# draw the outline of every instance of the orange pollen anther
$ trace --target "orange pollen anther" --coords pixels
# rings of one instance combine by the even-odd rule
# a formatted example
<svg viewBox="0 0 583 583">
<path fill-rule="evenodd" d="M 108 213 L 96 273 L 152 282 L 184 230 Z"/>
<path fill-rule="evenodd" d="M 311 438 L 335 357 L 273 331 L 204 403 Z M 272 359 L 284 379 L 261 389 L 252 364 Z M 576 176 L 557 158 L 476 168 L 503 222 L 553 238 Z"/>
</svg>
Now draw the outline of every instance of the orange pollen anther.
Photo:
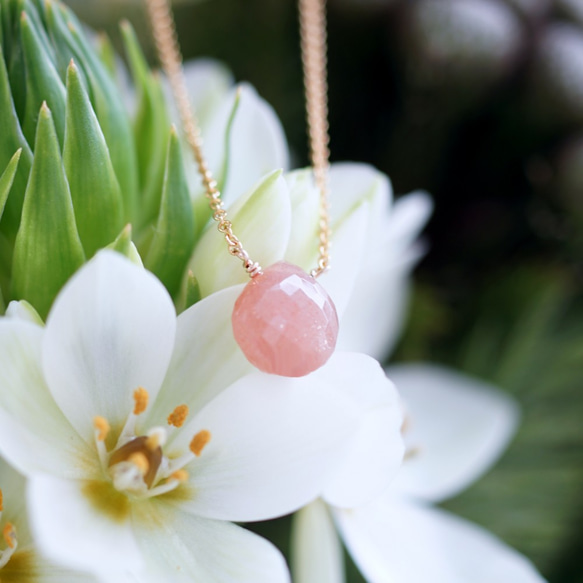
<svg viewBox="0 0 583 583">
<path fill-rule="evenodd" d="M 207 445 L 211 438 L 211 433 L 207 430 L 201 430 L 194 436 L 190 443 L 190 449 L 192 453 L 196 456 L 200 456 L 205 446 Z"/>
<path fill-rule="evenodd" d="M 104 441 L 107 437 L 110 430 L 110 426 L 108 422 L 105 418 L 97 415 L 94 419 L 94 427 L 98 432 L 97 439 L 100 441 Z"/>
<path fill-rule="evenodd" d="M 6 523 L 3 530 L 3 536 L 6 543 L 11 549 L 14 549 L 16 545 L 16 529 L 12 523 Z"/>
<path fill-rule="evenodd" d="M 180 482 L 184 482 L 188 480 L 188 473 L 185 469 L 180 469 L 171 474 L 171 478 Z"/>
<path fill-rule="evenodd" d="M 145 454 L 141 452 L 135 452 L 128 457 L 127 461 L 133 463 L 139 470 L 142 475 L 144 475 L 148 472 L 150 468 L 150 464 Z"/>
<path fill-rule="evenodd" d="M 178 428 L 183 425 L 188 415 L 189 410 L 187 405 L 183 404 L 176 407 L 172 413 L 168 416 L 167 420 L 168 424 Z"/>
<path fill-rule="evenodd" d="M 134 415 L 139 415 L 145 411 L 148 405 L 149 399 L 149 395 L 147 391 L 143 387 L 139 387 L 134 391 L 133 396 L 135 402 L 135 406 L 133 411 Z"/>
</svg>

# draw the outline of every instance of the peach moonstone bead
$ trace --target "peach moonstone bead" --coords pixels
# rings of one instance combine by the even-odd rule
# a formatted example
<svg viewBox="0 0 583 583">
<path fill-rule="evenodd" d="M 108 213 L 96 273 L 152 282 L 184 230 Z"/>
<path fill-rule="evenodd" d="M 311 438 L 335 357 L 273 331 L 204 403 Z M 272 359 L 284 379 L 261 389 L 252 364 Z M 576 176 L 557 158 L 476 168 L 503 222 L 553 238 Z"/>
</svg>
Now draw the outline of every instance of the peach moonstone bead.
<svg viewBox="0 0 583 583">
<path fill-rule="evenodd" d="M 298 267 L 286 262 L 278 262 L 250 281 L 236 301 L 232 316 L 233 333 L 236 341 L 249 361 L 261 371 L 288 377 L 298 377 L 306 375 L 322 366 L 331 357 L 336 344 L 339 326 L 335 306 L 324 288 L 311 276 Z"/>
</svg>

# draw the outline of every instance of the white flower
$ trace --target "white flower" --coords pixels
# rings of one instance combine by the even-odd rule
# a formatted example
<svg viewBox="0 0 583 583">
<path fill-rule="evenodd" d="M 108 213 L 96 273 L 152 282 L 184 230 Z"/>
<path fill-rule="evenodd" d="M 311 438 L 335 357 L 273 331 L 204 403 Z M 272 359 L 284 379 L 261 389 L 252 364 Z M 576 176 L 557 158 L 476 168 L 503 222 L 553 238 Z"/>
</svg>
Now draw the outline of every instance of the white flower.
<svg viewBox="0 0 583 583">
<path fill-rule="evenodd" d="M 25 479 L 0 458 L 0 581 L 11 582 L 37 581 L 41 583 L 94 583 L 95 579 L 91 576 L 62 569 L 41 556 L 35 546 L 30 531 L 25 499 Z"/>
<path fill-rule="evenodd" d="M 196 59 L 185 62 L 184 69 L 185 81 L 192 104 L 199 120 L 204 138 L 204 154 L 208 164 L 220 186 L 222 199 L 228 204 L 247 191 L 264 175 L 278 168 L 287 170 L 289 166 L 289 154 L 282 126 L 273 109 L 247 82 L 234 86 L 233 76 L 224 65 L 212 59 Z M 209 206 L 203 194 L 202 183 L 192 156 L 188 156 L 187 168 L 196 208 L 202 210 Z M 169 88 L 167 90 L 168 102 L 173 112 L 172 116 L 179 127 L 181 126 Z"/>
<path fill-rule="evenodd" d="M 461 491 L 488 469 L 502 452 L 516 427 L 518 415 L 516 405 L 510 398 L 485 384 L 442 368 L 428 365 L 403 365 L 389 368 L 387 372 L 395 382 L 406 403 L 407 415 L 404 430 L 409 454 L 395 482 L 380 496 L 359 508 L 339 505 L 324 494 L 322 499 L 307 506 L 295 515 L 293 541 L 295 583 L 342 583 L 344 579 L 341 550 L 336 527 L 360 570 L 370 583 L 423 583 L 430 581 L 449 583 L 537 583 L 544 581 L 527 559 L 478 526 L 431 506 Z"/>
<path fill-rule="evenodd" d="M 391 387 L 377 363 L 365 355 L 340 354 L 316 373 L 296 380 L 254 372 L 234 342 L 230 324 L 231 309 L 241 288 L 230 288 L 200 301 L 177 319 L 169 295 L 154 276 L 113 252 L 102 251 L 73 277 L 56 299 L 45 328 L 17 318 L 0 318 L 0 452 L 29 479 L 28 496 L 32 528 L 41 551 L 56 561 L 93 572 L 108 581 L 172 582 L 177 581 L 275 583 L 289 580 L 283 557 L 266 541 L 226 521 L 262 520 L 293 511 L 316 496 L 337 464 L 339 450 L 348 448 L 366 406 L 354 398 L 355 386 L 364 381 L 392 399 Z"/>
<path fill-rule="evenodd" d="M 377 358 L 385 356 L 396 337 L 401 325 L 406 302 L 410 271 L 424 250 L 415 240 L 431 212 L 431 201 L 425 193 L 415 192 L 393 203 L 390 183 L 385 175 L 364 164 L 346 163 L 332 165 L 330 172 L 332 235 L 332 269 L 318 279 L 334 300 L 341 323 L 338 349 L 365 352 Z M 228 210 L 235 232 L 252 258 L 265 267 L 284 259 L 308 271 L 316 265 L 319 207 L 319 195 L 310 170 L 300 170 L 283 175 L 277 171 L 267 174 L 250 190 L 235 201 Z M 225 243 L 211 223 L 197 244 L 189 266 L 199 282 L 203 295 L 246 281 L 246 275 L 239 262 L 226 252 Z"/>
</svg>

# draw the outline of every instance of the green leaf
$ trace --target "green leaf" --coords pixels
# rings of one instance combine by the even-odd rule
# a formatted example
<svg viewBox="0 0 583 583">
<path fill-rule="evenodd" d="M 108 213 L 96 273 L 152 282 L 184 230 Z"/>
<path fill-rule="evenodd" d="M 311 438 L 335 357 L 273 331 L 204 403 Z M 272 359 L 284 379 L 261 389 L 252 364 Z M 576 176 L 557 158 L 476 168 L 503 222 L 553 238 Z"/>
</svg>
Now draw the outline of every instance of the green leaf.
<svg viewBox="0 0 583 583">
<path fill-rule="evenodd" d="M 66 98 L 66 92 L 65 87 L 53 63 L 44 49 L 43 43 L 39 39 L 38 31 L 27 14 L 23 12 L 20 19 L 21 27 L 22 43 L 26 66 L 26 105 L 23 126 L 23 131 L 29 142 L 33 141 L 37 124 L 39 107 L 45 101 L 52 112 L 59 143 L 63 145 L 65 120 Z"/>
<path fill-rule="evenodd" d="M 168 147 L 161 205 L 155 232 L 146 261 L 146 267 L 156 275 L 164 284 L 173 297 L 177 294 L 182 280 L 185 268 L 194 246 L 194 221 L 180 143 L 176 130 L 172 126 Z"/>
<path fill-rule="evenodd" d="M 87 257 L 91 257 L 98 249 L 108 244 L 119 232 L 123 225 L 123 202 L 119 186 L 110 158 L 106 142 L 75 64 L 71 61 L 67 76 L 67 106 L 65 140 L 63 158 L 73 203 L 78 231 Z"/>
<path fill-rule="evenodd" d="M 44 10 L 39 2 L 35 5 L 31 0 L 23 0 L 22 3 L 24 12 L 30 19 L 37 37 L 37 39 L 42 45 L 47 55 L 55 65 L 56 63 L 56 57 L 54 48 L 50 41 L 43 22 Z"/>
<path fill-rule="evenodd" d="M 13 101 L 8 74 L 5 64 L 3 52 L 0 45 L 0 122 L 2 129 L 2 139 L 0 139 L 0 167 L 5 168 L 17 149 L 22 149 L 22 153 L 18 167 L 11 190 L 11 195 L 8 199 L 2 221 L 1 228 L 12 241 L 16 235 L 20 219 L 24 194 L 32 161 L 32 153 L 27 141 L 23 134 Z"/>
<path fill-rule="evenodd" d="M 185 305 L 184 309 L 187 309 L 196 303 L 201 300 L 201 294 L 199 285 L 197 280 L 192 271 L 189 271 L 187 277 L 186 288 L 185 301 Z"/>
<path fill-rule="evenodd" d="M 25 195 L 21 225 L 16 238 L 14 254 L 12 295 L 14 299 L 25 299 L 30 302 L 44 319 L 56 295 L 68 279 L 83 263 L 85 259 L 81 242 L 77 231 L 70 192 L 62 161 L 57 135 L 51 112 L 44 103 L 40 110 L 35 146 L 35 155 L 28 186 Z"/>
<path fill-rule="evenodd" d="M 2 216 L 6 202 L 14 181 L 15 176 L 17 171 L 22 149 L 19 149 L 11 159 L 8 165 L 0 177 L 0 219 Z"/>
<path fill-rule="evenodd" d="M 87 77 L 90 98 L 109 149 L 111 159 L 121 191 L 124 202 L 124 221 L 135 223 L 138 210 L 138 182 L 136 148 L 129 117 L 121 95 L 110 75 L 83 34 L 81 26 L 70 11 L 56 3 L 49 3 L 47 7 L 47 23 L 52 39 L 67 44 L 73 58 Z"/>
<path fill-rule="evenodd" d="M 0 316 L 2 316 L 4 315 L 6 310 L 6 306 L 4 300 L 1 288 L 0 289 Z"/>
<path fill-rule="evenodd" d="M 19 119 L 23 119 L 25 111 L 26 93 L 26 70 L 21 38 L 20 23 L 19 17 L 24 8 L 24 0 L 19 0 L 8 3 L 12 5 L 11 12 L 11 41 L 6 47 L 6 62 L 9 73 L 11 89 Z"/>
<path fill-rule="evenodd" d="M 159 208 L 162 191 L 162 185 L 166 155 L 165 144 L 169 120 L 160 79 L 150 71 L 134 31 L 129 22 L 123 22 L 121 28 L 122 34 L 127 53 L 134 82 L 138 91 L 137 101 L 138 105 L 136 117 L 134 124 L 134 133 L 138 159 L 139 179 L 142 200 L 141 205 L 140 227 L 146 225 L 154 219 Z"/>
<path fill-rule="evenodd" d="M 97 36 L 98 46 L 98 54 L 102 63 L 113 79 L 115 79 L 117 71 L 116 64 L 116 57 L 115 50 L 108 35 L 103 32 Z"/>
<path fill-rule="evenodd" d="M 116 239 L 105 248 L 107 248 L 116 251 L 129 259 L 138 266 L 143 267 L 143 263 L 135 245 L 132 240 L 132 228 L 130 224 L 127 224 L 123 229 Z"/>
</svg>

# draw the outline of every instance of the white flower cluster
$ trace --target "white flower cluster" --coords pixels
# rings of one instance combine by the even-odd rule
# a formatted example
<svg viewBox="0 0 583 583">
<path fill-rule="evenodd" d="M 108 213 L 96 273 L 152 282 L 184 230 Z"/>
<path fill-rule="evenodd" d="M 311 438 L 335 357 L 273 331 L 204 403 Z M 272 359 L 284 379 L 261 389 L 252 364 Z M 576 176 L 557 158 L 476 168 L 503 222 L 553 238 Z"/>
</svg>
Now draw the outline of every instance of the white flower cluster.
<svg viewBox="0 0 583 583">
<path fill-rule="evenodd" d="M 480 528 L 429 506 L 460 491 L 489 467 L 505 447 L 517 423 L 517 406 L 497 390 L 455 373 L 424 364 L 399 366 L 383 371 L 375 358 L 385 358 L 399 332 L 406 307 L 410 271 L 423 251 L 416 239 L 431 210 L 430 198 L 420 191 L 393 202 L 388 178 L 364 164 L 338 164 L 330 171 L 334 236 L 334 268 L 320 279 L 337 305 L 341 328 L 338 351 L 323 368 L 303 378 L 284 378 L 258 372 L 245 360 L 232 335 L 230 316 L 245 277 L 213 228 L 203 232 L 190 263 L 204 297 L 178 316 L 167 290 L 151 273 L 113 251 L 101 251 L 75 275 L 60 292 L 44 325 L 26 303 L 13 303 L 0 322 L 0 455 L 0 524 L 4 541 L 0 555 L 0 581 L 144 583 L 287 583 L 291 576 L 281 553 L 270 542 L 233 523 L 266 520 L 294 512 L 292 550 L 294 583 L 342 583 L 344 579 L 340 536 L 365 578 L 372 583 L 534 583 L 542 580 L 528 561 Z M 307 170 L 287 172 L 288 156 L 281 128 L 271 109 L 247 86 L 231 92 L 224 70 L 206 63 L 188 68 L 197 104 L 206 113 L 205 134 L 213 167 L 223 167 L 228 158 L 224 192 L 235 228 L 253 257 L 266 266 L 284 258 L 307 269 L 314 260 L 318 199 Z M 224 143 L 225 128 L 230 122 L 229 141 Z M 232 120 L 233 99 L 240 101 Z"/>
</svg>

